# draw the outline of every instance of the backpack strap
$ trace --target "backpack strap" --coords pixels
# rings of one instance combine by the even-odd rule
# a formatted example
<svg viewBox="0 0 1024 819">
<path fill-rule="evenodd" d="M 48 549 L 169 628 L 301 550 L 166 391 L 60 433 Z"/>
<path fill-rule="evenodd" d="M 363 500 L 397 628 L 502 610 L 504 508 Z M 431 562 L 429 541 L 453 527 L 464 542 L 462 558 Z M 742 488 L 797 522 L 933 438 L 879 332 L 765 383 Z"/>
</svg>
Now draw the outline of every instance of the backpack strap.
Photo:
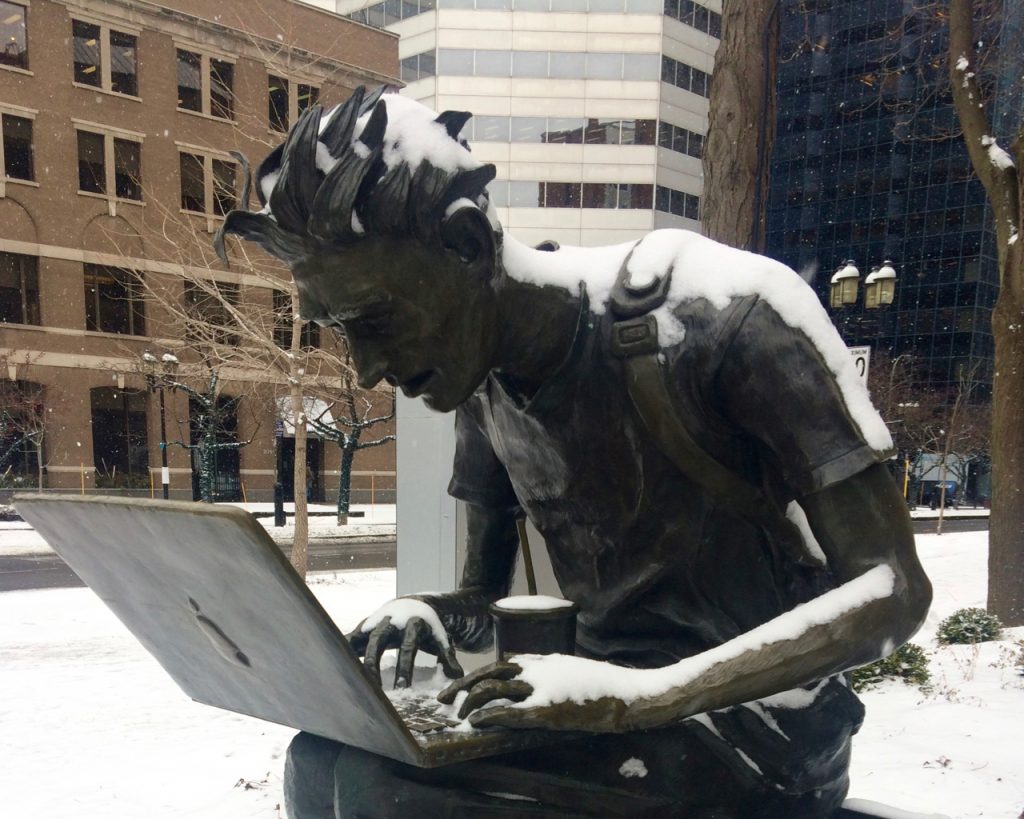
<svg viewBox="0 0 1024 819">
<path fill-rule="evenodd" d="M 630 285 L 628 267 L 632 250 L 622 264 L 609 301 L 612 313 L 617 319 L 611 326 L 610 352 L 623 361 L 629 395 L 641 419 L 662 450 L 685 475 L 703 488 L 719 502 L 730 507 L 746 519 L 777 534 L 781 524 L 788 524 L 784 516 L 760 489 L 711 455 L 696 441 L 677 411 L 665 380 L 664 370 L 659 360 L 660 347 L 658 342 L 657 319 L 650 313 L 666 302 L 672 272 L 671 267 L 665 274 L 640 287 Z"/>
</svg>

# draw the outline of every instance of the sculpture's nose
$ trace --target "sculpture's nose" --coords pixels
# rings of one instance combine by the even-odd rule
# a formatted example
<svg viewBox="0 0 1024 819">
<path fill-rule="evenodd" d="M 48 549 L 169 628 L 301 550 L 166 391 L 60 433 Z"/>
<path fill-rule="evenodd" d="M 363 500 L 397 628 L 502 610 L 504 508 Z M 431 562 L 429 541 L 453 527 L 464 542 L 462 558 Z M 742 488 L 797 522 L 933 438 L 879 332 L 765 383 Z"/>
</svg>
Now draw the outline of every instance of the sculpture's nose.
<svg viewBox="0 0 1024 819">
<path fill-rule="evenodd" d="M 350 350 L 357 373 L 357 383 L 361 389 L 371 389 L 387 374 L 387 358 L 382 352 L 365 343 L 357 344 L 352 344 L 350 339 Z"/>
</svg>

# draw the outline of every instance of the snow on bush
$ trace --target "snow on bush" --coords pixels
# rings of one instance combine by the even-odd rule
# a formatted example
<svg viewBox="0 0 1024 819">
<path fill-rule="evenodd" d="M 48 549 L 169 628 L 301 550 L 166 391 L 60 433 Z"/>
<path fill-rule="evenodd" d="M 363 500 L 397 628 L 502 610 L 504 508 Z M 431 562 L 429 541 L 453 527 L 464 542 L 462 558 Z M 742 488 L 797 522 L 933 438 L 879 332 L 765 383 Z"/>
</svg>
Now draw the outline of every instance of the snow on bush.
<svg viewBox="0 0 1024 819">
<path fill-rule="evenodd" d="M 887 657 L 856 669 L 852 673 L 852 685 L 855 691 L 859 692 L 870 689 L 887 679 L 898 679 L 909 685 L 914 685 L 924 688 L 930 681 L 929 661 L 923 649 L 914 643 L 906 643 Z"/>
<path fill-rule="evenodd" d="M 1002 639 L 1002 624 L 997 617 L 980 608 L 963 608 L 956 611 L 940 623 L 937 630 L 937 639 L 940 644 L 971 644 Z"/>
</svg>

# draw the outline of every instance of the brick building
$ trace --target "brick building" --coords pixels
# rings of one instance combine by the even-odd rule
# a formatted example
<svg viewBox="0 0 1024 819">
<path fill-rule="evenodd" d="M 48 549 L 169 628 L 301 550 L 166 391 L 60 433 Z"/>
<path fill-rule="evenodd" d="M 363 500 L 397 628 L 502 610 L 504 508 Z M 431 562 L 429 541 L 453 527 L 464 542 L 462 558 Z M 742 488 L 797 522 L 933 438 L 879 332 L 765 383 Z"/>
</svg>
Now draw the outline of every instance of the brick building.
<svg viewBox="0 0 1024 819">
<path fill-rule="evenodd" d="M 195 408 L 184 391 L 149 391 L 142 354 L 170 352 L 179 360 L 177 379 L 200 388 L 209 375 L 164 308 L 146 294 L 155 281 L 177 300 L 196 301 L 189 278 L 209 282 L 271 312 L 282 295 L 266 277 L 252 276 L 245 266 L 212 263 L 208 245 L 225 212 L 234 206 L 243 181 L 233 149 L 258 160 L 276 143 L 301 110 L 320 99 L 329 104 L 345 99 L 356 85 L 395 84 L 398 71 L 397 37 L 290 0 L 138 2 L 134 0 L 0 0 L 0 385 L 8 417 L 34 416 L 41 433 L 20 445 L 0 467 L 0 487 L 37 484 L 63 490 L 161 492 L 160 398 L 166 399 L 166 440 L 188 442 L 195 437 Z M 217 485 L 222 498 L 269 499 L 275 467 L 275 424 L 285 379 L 271 372 L 235 370 L 221 372 L 220 399 L 235 401 L 222 436 L 252 443 L 219 457 Z M 385 445 L 357 456 L 356 487 L 389 491 L 394 481 L 394 447 Z M 332 442 L 312 442 L 311 465 L 317 494 L 336 492 L 339 450 Z M 193 498 L 194 471 L 189 449 L 169 446 L 171 498 Z M 289 442 L 287 427 L 282 447 L 287 462 Z"/>
</svg>

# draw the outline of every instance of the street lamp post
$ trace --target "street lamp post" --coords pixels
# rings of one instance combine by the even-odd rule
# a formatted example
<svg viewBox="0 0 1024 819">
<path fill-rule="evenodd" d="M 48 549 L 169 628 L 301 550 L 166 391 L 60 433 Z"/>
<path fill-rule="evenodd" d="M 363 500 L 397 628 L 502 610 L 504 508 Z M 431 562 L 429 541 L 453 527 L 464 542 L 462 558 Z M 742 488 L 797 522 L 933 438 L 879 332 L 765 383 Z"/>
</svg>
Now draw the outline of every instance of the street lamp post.
<svg viewBox="0 0 1024 819">
<path fill-rule="evenodd" d="M 276 459 L 274 493 L 274 527 L 281 527 L 286 525 L 286 518 L 284 510 L 284 490 L 282 481 L 283 463 L 283 450 L 284 422 L 280 417 L 275 422 L 275 441 Z"/>
<path fill-rule="evenodd" d="M 879 308 L 891 306 L 895 297 L 896 273 L 891 261 L 885 260 L 881 266 L 874 266 L 864 280 L 864 308 L 875 313 Z M 829 306 L 838 312 L 857 305 L 860 280 L 860 273 L 853 260 L 845 260 L 837 269 L 830 281 Z M 862 331 L 873 326 L 877 330 L 877 321 L 867 322 L 865 315 L 855 316 L 855 326 Z M 849 313 L 844 313 L 841 326 L 837 324 L 845 343 L 849 343 L 848 323 L 851 317 Z M 862 324 L 869 324 L 866 329 Z M 881 318 L 876 314 L 875 319 Z"/>
<path fill-rule="evenodd" d="M 165 394 L 168 379 L 172 379 L 179 363 L 177 357 L 170 353 L 164 353 L 159 360 L 147 349 L 142 356 L 146 371 L 146 379 L 151 392 L 158 392 L 159 396 L 161 470 L 162 495 L 165 500 L 169 499 L 170 480 L 167 449 Z"/>
</svg>

